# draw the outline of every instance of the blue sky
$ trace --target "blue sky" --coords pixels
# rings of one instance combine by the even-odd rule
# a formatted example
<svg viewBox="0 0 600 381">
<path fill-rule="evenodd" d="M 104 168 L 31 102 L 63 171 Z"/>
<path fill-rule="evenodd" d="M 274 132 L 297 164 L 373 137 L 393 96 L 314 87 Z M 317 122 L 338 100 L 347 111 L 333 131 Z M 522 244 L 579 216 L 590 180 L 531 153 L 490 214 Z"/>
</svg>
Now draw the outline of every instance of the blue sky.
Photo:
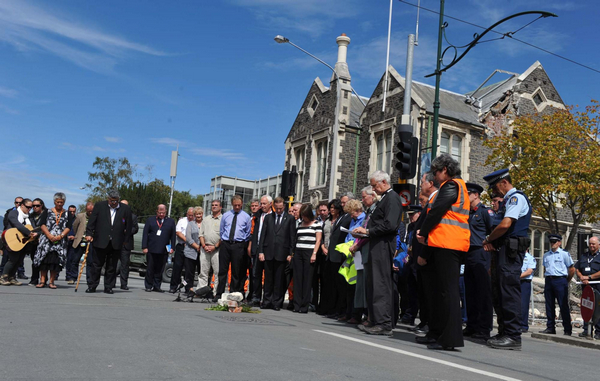
<svg viewBox="0 0 600 381">
<path fill-rule="evenodd" d="M 168 181 L 170 152 L 179 142 L 181 154 L 176 188 L 197 194 L 208 192 L 212 176 L 224 175 L 255 179 L 281 173 L 284 163 L 284 141 L 312 81 L 319 76 L 327 86 L 331 73 L 326 67 L 291 46 L 274 42 L 273 37 L 279 33 L 332 65 L 337 57 L 336 37 L 345 32 L 351 39 L 347 57 L 354 88 L 362 95 L 370 95 L 384 71 L 389 2 L 385 0 L 280 0 L 160 1 L 0 0 L 0 208 L 10 207 L 14 196 L 41 197 L 49 204 L 54 191 L 66 192 L 68 203 L 82 203 L 86 196 L 83 187 L 95 156 L 126 157 L 148 178 L 146 167 L 152 166 L 152 176 Z M 463 0 L 446 2 L 446 13 L 486 27 L 513 13 L 530 10 L 544 10 L 557 13 L 559 17 L 539 20 L 514 36 L 600 70 L 597 43 L 599 16 L 594 2 L 542 0 L 518 1 Z M 476 46 L 461 62 L 442 76 L 442 88 L 463 93 L 476 88 L 495 68 L 520 73 L 539 59 L 567 104 L 587 105 L 591 99 L 599 99 L 600 74 L 583 68 L 517 42 L 506 39 Z M 414 80 L 434 83 L 422 77 L 434 70 L 438 16 L 421 11 L 419 45 L 415 50 Z M 414 32 L 417 9 L 395 0 L 393 14 L 391 64 L 404 76 L 407 34 Z M 449 39 L 456 45 L 466 44 L 479 29 L 447 19 Z M 533 18 L 525 16 L 499 28 L 503 32 L 517 29 Z M 424 7 L 439 9 L 439 0 L 421 0 Z"/>
</svg>

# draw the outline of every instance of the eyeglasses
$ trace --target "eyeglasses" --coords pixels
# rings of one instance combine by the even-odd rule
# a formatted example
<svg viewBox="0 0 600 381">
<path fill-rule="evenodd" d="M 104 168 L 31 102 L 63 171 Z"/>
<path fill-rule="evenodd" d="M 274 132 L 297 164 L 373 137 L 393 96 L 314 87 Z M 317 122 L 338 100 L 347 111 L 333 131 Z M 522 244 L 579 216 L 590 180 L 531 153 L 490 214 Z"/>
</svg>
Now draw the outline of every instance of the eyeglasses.
<svg viewBox="0 0 600 381">
<path fill-rule="evenodd" d="M 31 206 L 35 207 L 41 207 L 41 205 L 39 205 L 34 204 L 34 205 Z"/>
</svg>

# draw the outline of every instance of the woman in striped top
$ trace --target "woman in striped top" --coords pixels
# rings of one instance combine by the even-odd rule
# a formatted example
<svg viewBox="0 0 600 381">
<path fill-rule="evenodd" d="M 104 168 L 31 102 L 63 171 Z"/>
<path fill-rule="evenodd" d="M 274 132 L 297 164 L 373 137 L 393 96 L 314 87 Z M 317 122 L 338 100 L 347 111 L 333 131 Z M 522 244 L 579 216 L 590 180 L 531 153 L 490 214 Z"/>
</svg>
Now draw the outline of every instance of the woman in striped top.
<svg viewBox="0 0 600 381">
<path fill-rule="evenodd" d="M 292 262 L 294 278 L 294 296 L 293 300 L 294 304 L 294 312 L 307 313 L 310 300 L 311 300 L 311 274 L 322 237 L 322 227 L 320 223 L 316 221 L 311 204 L 303 204 L 300 210 L 301 223 L 297 229 L 294 252 Z"/>
</svg>

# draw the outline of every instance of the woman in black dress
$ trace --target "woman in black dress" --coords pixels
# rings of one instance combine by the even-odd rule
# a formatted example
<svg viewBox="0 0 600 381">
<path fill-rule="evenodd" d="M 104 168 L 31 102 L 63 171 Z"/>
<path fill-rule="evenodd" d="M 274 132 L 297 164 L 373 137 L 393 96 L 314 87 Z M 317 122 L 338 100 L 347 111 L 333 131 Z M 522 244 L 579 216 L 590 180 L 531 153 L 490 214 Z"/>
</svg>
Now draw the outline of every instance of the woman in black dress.
<svg viewBox="0 0 600 381">
<path fill-rule="evenodd" d="M 50 273 L 49 288 L 53 289 L 57 288 L 54 282 L 58 273 L 65 266 L 68 241 L 67 236 L 73 223 L 73 219 L 64 207 L 66 197 L 64 193 L 59 192 L 54 195 L 54 208 L 48 210 L 46 220 L 41 222 L 41 229 L 43 234 L 40 238 L 39 243 L 34 260 L 34 264 L 39 267 L 40 273 L 40 281 L 36 288 L 44 288 L 49 271 Z"/>
</svg>

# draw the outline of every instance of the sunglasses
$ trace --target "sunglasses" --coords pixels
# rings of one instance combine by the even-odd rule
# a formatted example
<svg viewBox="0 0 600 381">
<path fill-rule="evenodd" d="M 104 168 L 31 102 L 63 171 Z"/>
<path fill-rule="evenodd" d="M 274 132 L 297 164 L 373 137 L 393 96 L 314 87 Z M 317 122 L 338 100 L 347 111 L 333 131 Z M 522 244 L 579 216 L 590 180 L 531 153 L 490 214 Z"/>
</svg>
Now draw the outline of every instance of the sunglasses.
<svg viewBox="0 0 600 381">
<path fill-rule="evenodd" d="M 25 208 L 30 209 L 33 207 L 31 205 L 27 206 L 28 205 L 23 205 Z"/>
<path fill-rule="evenodd" d="M 34 204 L 34 205 L 31 206 L 35 207 L 41 207 L 41 205 L 39 205 Z"/>
<path fill-rule="evenodd" d="M 15 205 L 20 205 L 23 203 L 21 202 L 14 202 Z"/>
<path fill-rule="evenodd" d="M 558 240 L 550 240 L 549 242 L 552 244 L 559 242 Z"/>
</svg>

